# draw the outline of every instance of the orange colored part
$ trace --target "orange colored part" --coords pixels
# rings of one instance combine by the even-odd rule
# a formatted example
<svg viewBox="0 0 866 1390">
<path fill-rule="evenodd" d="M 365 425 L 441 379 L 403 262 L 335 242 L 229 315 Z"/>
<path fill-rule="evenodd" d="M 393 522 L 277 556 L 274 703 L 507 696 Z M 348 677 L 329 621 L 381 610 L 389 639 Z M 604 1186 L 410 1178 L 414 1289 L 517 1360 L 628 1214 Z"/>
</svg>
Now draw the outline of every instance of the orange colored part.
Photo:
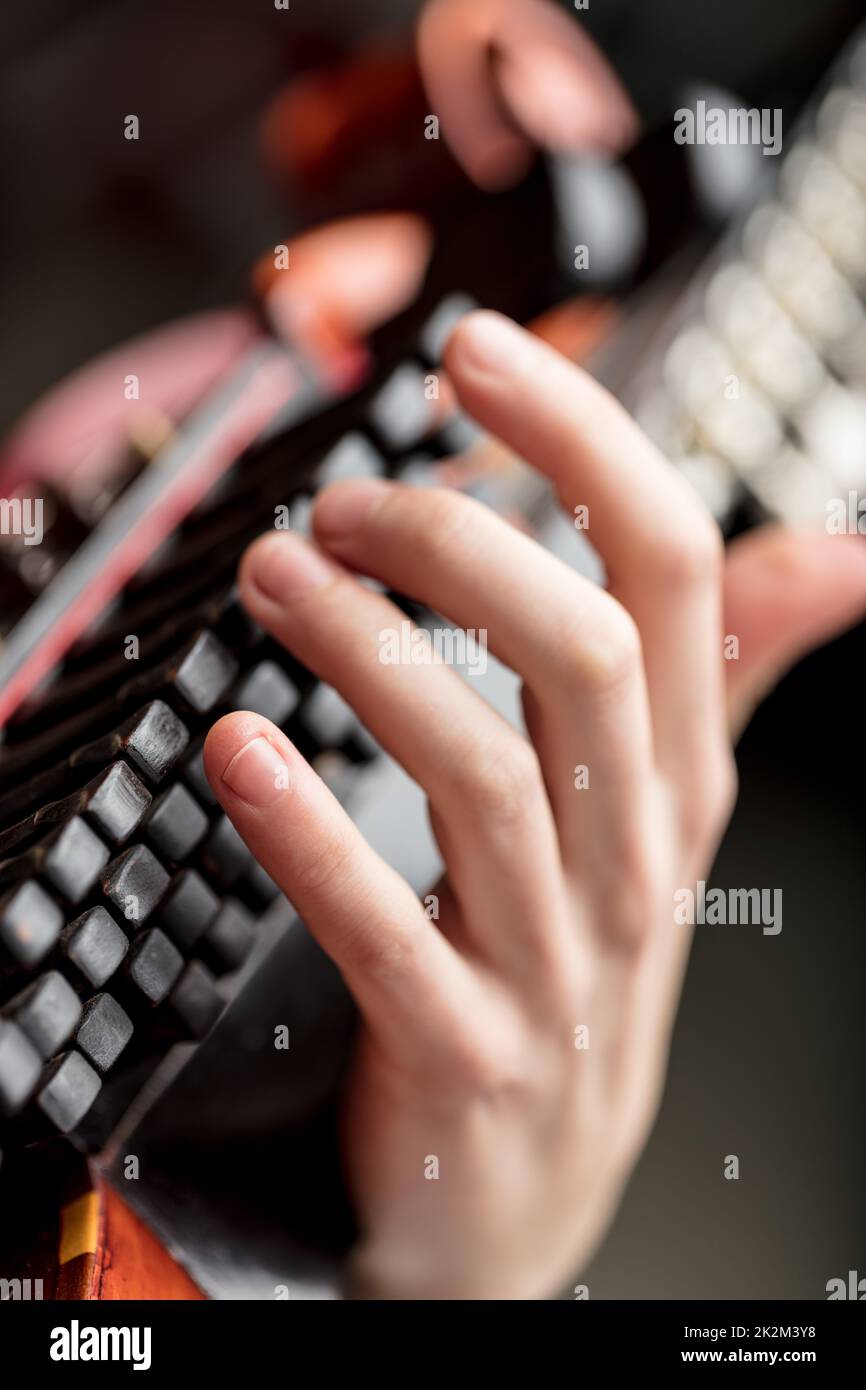
<svg viewBox="0 0 866 1390">
<path fill-rule="evenodd" d="M 93 1187 L 61 1211 L 58 1271 L 56 1297 L 62 1300 L 175 1300 L 179 1301 L 202 1300 L 205 1296 L 149 1229 L 105 1180 L 91 1169 Z"/>
</svg>

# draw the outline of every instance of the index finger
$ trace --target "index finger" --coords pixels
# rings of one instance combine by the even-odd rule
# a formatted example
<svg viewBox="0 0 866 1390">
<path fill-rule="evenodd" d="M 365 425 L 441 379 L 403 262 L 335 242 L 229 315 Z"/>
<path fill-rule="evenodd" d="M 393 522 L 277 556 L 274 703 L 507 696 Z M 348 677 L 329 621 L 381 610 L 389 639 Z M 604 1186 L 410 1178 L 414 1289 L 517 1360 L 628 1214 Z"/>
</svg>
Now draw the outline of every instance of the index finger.
<svg viewBox="0 0 866 1390">
<path fill-rule="evenodd" d="M 551 479 L 565 508 L 574 516 L 578 507 L 588 508 L 588 535 L 607 567 L 610 590 L 630 612 L 641 633 L 659 765 L 667 770 L 690 773 L 721 754 L 724 744 L 721 584 L 723 550 L 720 533 L 691 488 L 664 459 L 614 398 L 587 374 L 546 345 L 500 315 L 483 311 L 468 315 L 456 328 L 446 351 L 446 365 L 461 402 L 475 419 Z"/>
</svg>

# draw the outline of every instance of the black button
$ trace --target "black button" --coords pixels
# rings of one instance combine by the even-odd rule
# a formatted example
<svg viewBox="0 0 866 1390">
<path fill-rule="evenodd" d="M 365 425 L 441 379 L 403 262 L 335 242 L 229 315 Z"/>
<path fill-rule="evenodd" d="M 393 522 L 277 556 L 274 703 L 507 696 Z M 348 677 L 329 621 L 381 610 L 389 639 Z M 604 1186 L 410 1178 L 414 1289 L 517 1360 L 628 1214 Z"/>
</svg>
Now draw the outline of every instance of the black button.
<svg viewBox="0 0 866 1390">
<path fill-rule="evenodd" d="M 71 1035 L 81 1015 L 81 1004 L 75 992 L 59 972 L 49 971 L 10 1001 L 6 1010 L 46 1061 L 57 1053 Z"/>
<path fill-rule="evenodd" d="M 197 952 L 217 974 L 236 969 L 244 962 L 255 941 L 254 918 L 235 899 L 227 899 L 199 944 Z"/>
<path fill-rule="evenodd" d="M 92 1065 L 103 1074 L 112 1067 L 133 1035 L 134 1027 L 128 1015 L 111 995 L 103 993 L 96 996 L 85 1005 L 84 1014 L 76 1035 L 77 1046 Z"/>
<path fill-rule="evenodd" d="M 43 1084 L 37 1093 L 37 1104 L 44 1117 L 61 1133 L 68 1133 L 83 1119 L 101 1088 L 100 1077 L 78 1052 L 68 1052 L 51 1064 Z"/>
<path fill-rule="evenodd" d="M 146 846 L 136 845 L 122 853 L 109 864 L 102 877 L 103 891 L 120 913 L 124 920 L 137 926 L 146 920 L 164 894 L 169 882 L 169 875 L 163 866 Z"/>
<path fill-rule="evenodd" d="M 160 1003 L 169 993 L 180 975 L 184 965 L 183 956 L 159 928 L 152 928 L 143 933 L 135 942 L 127 959 L 127 973 L 133 985 L 153 1005 Z"/>
<path fill-rule="evenodd" d="M 212 973 L 199 961 L 191 961 L 187 965 L 172 993 L 170 1001 L 172 1009 L 188 1035 L 199 1040 L 210 1030 L 224 1007 L 224 1001 L 218 991 Z"/>
<path fill-rule="evenodd" d="M 166 893 L 160 904 L 157 916 L 159 924 L 183 951 L 189 951 L 206 929 L 215 916 L 220 906 L 220 900 L 198 873 L 192 869 L 183 869 L 174 876 Z"/>
<path fill-rule="evenodd" d="M 0 900 L 0 942 L 8 953 L 22 966 L 31 967 L 40 961 L 57 939 L 63 922 L 63 914 L 57 905 L 35 881 L 29 880 L 20 884 Z"/>
<path fill-rule="evenodd" d="M 62 933 L 62 943 L 65 954 L 92 986 L 98 988 L 108 980 L 118 967 L 126 954 L 129 946 L 127 936 L 104 907 L 97 906 L 88 910 L 67 926 Z"/>
<path fill-rule="evenodd" d="M 42 1060 L 38 1052 L 17 1024 L 0 1018 L 0 1113 L 8 1117 L 17 1113 L 25 1104 L 38 1081 L 42 1068 Z"/>
<path fill-rule="evenodd" d="M 178 862 L 185 858 L 203 838 L 208 828 L 208 818 L 191 794 L 178 782 L 160 796 L 154 804 L 147 818 L 145 829 L 145 835 L 156 851 L 171 861 Z"/>
</svg>

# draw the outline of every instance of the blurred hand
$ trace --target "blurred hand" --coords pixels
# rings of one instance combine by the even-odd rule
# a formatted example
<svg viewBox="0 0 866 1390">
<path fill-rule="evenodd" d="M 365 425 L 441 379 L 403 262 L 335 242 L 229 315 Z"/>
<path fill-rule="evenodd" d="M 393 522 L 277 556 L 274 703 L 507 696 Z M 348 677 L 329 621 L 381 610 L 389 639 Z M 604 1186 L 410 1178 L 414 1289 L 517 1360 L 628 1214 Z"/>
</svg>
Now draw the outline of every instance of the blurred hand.
<svg viewBox="0 0 866 1390">
<path fill-rule="evenodd" d="M 576 19 L 546 0 L 429 0 L 418 21 L 418 52 L 421 71 L 432 106 L 450 146 L 471 177 L 484 188 L 496 188 L 517 181 L 530 162 L 533 144 L 552 150 L 596 149 L 616 154 L 633 142 L 638 120 L 628 97 L 610 66 Z"/>
<path fill-rule="evenodd" d="M 611 577 L 608 593 L 583 579 L 484 507 L 457 493 L 420 491 L 383 481 L 338 484 L 319 495 L 314 512 L 315 545 L 283 532 L 264 536 L 249 549 L 239 573 L 242 598 L 253 617 L 352 704 L 376 737 L 424 788 L 446 868 L 438 923 L 429 920 L 409 886 L 376 855 L 285 735 L 258 715 L 235 712 L 216 723 L 204 750 L 209 779 L 227 815 L 343 973 L 364 1020 L 345 1103 L 345 1163 L 363 1234 L 351 1264 L 358 1293 L 386 1297 L 534 1297 L 549 1294 L 586 1260 L 607 1224 L 654 1118 L 690 935 L 674 922 L 674 893 L 706 872 L 732 807 L 735 781 L 728 720 L 740 721 L 773 671 L 866 606 L 866 549 L 832 540 L 835 596 L 799 614 L 784 595 L 816 566 L 780 534 L 742 543 L 726 567 L 720 536 L 695 496 L 603 389 L 549 348 L 497 315 L 479 312 L 462 321 L 445 361 L 461 403 L 479 422 L 551 479 L 566 511 L 589 506 L 590 533 Z M 356 571 L 418 599 L 462 628 L 486 629 L 491 649 L 522 677 L 528 739 L 511 729 L 447 665 L 382 665 L 379 636 L 405 619 L 388 599 L 358 582 Z M 727 694 L 721 638 L 739 623 L 746 653 Z M 589 789 L 574 789 L 577 764 L 589 769 Z"/>
</svg>

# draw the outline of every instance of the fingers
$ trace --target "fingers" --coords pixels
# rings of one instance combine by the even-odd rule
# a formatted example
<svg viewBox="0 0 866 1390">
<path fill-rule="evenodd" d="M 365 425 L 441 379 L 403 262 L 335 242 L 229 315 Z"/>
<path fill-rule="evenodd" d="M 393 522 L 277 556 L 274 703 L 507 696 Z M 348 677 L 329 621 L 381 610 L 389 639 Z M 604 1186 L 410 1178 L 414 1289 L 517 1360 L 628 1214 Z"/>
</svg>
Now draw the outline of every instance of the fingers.
<svg viewBox="0 0 866 1390">
<path fill-rule="evenodd" d="M 654 448 L 619 404 L 584 372 L 498 314 L 478 313 L 466 316 L 452 336 L 446 355 L 447 368 L 464 407 L 484 426 L 551 479 L 565 508 L 588 507 L 590 538 L 606 564 L 611 592 L 628 609 L 641 634 L 658 764 L 665 773 L 691 786 L 686 800 L 699 803 L 724 773 L 725 746 L 721 659 L 721 536 L 693 492 Z"/>
<path fill-rule="evenodd" d="M 371 731 L 427 793 L 437 824 L 448 828 L 441 847 L 476 942 L 491 957 L 518 973 L 534 973 L 555 931 L 555 902 L 559 865 L 550 810 L 530 746 L 444 663 L 406 659 L 403 648 L 411 639 L 404 614 L 385 597 L 366 588 L 342 568 L 296 537 L 272 532 L 255 543 L 245 555 L 238 579 L 246 609 L 302 662 L 343 695 Z"/>
<path fill-rule="evenodd" d="M 742 731 L 758 704 L 792 664 L 812 649 L 840 633 L 866 615 L 866 544 L 862 537 L 788 531 L 779 527 L 767 527 L 738 538 L 729 548 L 724 583 L 724 634 L 737 638 L 738 657 L 725 663 L 729 717 L 735 737 Z"/>
<path fill-rule="evenodd" d="M 531 157 L 531 141 L 552 149 L 598 148 L 617 151 L 632 141 L 637 121 L 626 94 L 598 50 L 575 21 L 544 0 L 435 0 L 422 11 L 418 29 L 419 60 L 426 88 L 451 147 L 472 178 L 484 187 L 497 187 L 517 179 Z"/>
<path fill-rule="evenodd" d="M 403 212 L 341 219 L 293 238 L 288 248 L 288 264 L 278 269 L 273 249 L 260 258 L 252 275 L 255 292 L 265 300 L 272 324 L 285 339 L 326 367 L 336 357 L 357 357 L 359 346 L 373 330 L 396 316 L 411 303 L 419 291 L 431 254 L 431 231 L 422 218 Z"/>
<path fill-rule="evenodd" d="M 316 503 L 312 522 L 318 539 L 339 559 L 422 601 L 466 630 L 484 630 L 492 651 L 523 678 L 542 716 L 532 728 L 568 864 L 577 866 L 591 849 L 580 829 L 588 818 L 594 841 L 605 835 L 615 844 L 641 799 L 652 768 L 649 719 L 637 637 L 628 615 L 600 588 L 581 577 L 485 507 L 460 494 L 445 489 L 422 494 L 412 488 L 381 482 L 327 488 Z M 575 793 L 575 766 L 581 762 L 590 766 L 590 795 Z"/>
<path fill-rule="evenodd" d="M 204 753 L 207 776 L 221 805 L 259 862 L 287 895 L 308 928 L 337 965 L 370 1024 L 382 1038 L 402 1048 L 414 1041 L 431 1046 L 455 1023 L 454 1010 L 464 991 L 463 972 L 456 954 L 428 920 L 410 887 L 371 849 L 330 792 L 289 741 L 273 724 L 251 712 L 226 715 L 210 731 Z"/>
</svg>

